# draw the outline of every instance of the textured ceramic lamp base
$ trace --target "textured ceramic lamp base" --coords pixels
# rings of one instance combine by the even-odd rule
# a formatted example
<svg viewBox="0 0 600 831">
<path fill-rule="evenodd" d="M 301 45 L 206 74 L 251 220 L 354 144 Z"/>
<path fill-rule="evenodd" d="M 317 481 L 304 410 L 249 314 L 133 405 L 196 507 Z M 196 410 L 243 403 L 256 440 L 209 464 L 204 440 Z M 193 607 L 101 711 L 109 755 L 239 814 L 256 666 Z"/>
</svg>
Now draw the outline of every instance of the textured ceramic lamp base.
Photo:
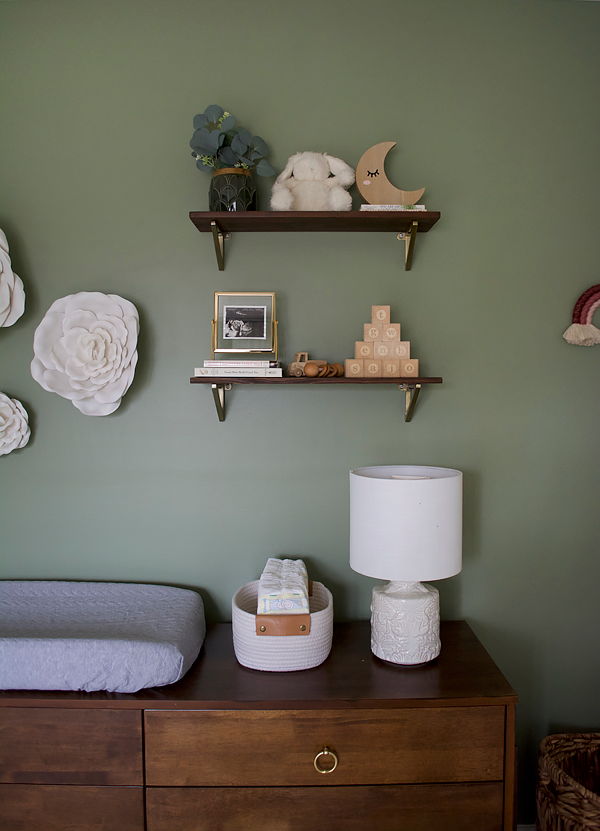
<svg viewBox="0 0 600 831">
<path fill-rule="evenodd" d="M 385 585 L 374 587 L 372 595 L 371 638 L 371 648 L 373 653 L 381 659 L 395 664 L 414 665 L 425 663 L 434 659 L 439 655 L 441 647 L 439 632 L 439 592 L 434 586 L 417 582 L 400 582 L 392 581 Z"/>
</svg>

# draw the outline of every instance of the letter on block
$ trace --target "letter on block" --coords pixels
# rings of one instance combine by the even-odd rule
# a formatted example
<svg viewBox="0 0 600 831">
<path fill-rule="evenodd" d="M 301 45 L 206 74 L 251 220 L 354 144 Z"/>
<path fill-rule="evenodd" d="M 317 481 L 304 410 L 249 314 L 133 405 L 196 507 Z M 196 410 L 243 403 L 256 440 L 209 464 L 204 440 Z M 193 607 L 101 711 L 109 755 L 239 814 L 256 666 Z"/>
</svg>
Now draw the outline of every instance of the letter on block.
<svg viewBox="0 0 600 831">
<path fill-rule="evenodd" d="M 371 342 L 378 341 L 382 341 L 382 327 L 374 324 L 364 324 L 364 341 Z"/>
<path fill-rule="evenodd" d="M 373 343 L 373 357 L 380 359 L 387 358 L 391 356 L 391 343 L 383 341 L 377 341 Z"/>
<path fill-rule="evenodd" d="M 373 342 L 361 341 L 357 341 L 355 344 L 355 359 L 374 358 L 373 347 Z"/>
<path fill-rule="evenodd" d="M 382 377 L 382 361 L 374 359 L 375 360 L 366 360 L 364 363 L 364 377 Z"/>
<path fill-rule="evenodd" d="M 401 376 L 400 369 L 400 361 L 393 359 L 382 360 L 382 369 L 383 377 L 397 377 Z"/>
<path fill-rule="evenodd" d="M 364 359 L 345 359 L 345 376 L 349 378 L 352 377 L 364 377 Z"/>
<path fill-rule="evenodd" d="M 390 322 L 390 306 L 389 305 L 385 306 L 372 306 L 372 323 L 377 325 L 381 325 L 386 324 Z"/>
<path fill-rule="evenodd" d="M 400 360 L 400 373 L 402 377 L 418 377 L 419 373 L 419 361 L 416 359 L 410 359 L 406 360 Z"/>
<path fill-rule="evenodd" d="M 398 341 L 391 343 L 391 354 L 394 358 L 405 359 L 410 358 L 410 341 Z"/>
<path fill-rule="evenodd" d="M 401 341 L 401 325 L 399 324 L 389 323 L 383 326 L 383 341 Z"/>
</svg>

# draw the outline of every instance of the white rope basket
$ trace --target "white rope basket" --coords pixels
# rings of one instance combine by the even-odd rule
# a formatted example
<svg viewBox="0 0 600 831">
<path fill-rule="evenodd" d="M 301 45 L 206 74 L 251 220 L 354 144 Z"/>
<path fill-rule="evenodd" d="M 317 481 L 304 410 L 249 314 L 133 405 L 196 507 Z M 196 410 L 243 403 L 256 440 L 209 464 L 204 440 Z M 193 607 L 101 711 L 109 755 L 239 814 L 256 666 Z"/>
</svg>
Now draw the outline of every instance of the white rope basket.
<svg viewBox="0 0 600 831">
<path fill-rule="evenodd" d="M 321 583 L 313 581 L 313 592 L 309 599 L 311 625 L 309 634 L 300 636 L 271 636 L 257 635 L 255 622 L 258 596 L 259 580 L 243 585 L 232 598 L 232 618 L 233 640 L 235 655 L 240 664 L 251 669 L 282 672 L 309 669 L 322 663 L 327 657 L 331 649 L 333 629 L 333 598 L 328 589 Z"/>
</svg>

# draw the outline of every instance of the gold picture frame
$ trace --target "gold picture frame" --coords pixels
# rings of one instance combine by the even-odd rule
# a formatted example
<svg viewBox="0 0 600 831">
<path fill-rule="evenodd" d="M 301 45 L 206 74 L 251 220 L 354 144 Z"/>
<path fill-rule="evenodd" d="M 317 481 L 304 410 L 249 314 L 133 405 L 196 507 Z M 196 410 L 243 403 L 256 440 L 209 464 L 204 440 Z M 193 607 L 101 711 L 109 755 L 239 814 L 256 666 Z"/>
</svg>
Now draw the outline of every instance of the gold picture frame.
<svg viewBox="0 0 600 831">
<path fill-rule="evenodd" d="M 212 323 L 211 357 L 221 354 L 272 354 L 277 361 L 277 328 L 275 292 L 214 292 L 214 315 Z"/>
</svg>

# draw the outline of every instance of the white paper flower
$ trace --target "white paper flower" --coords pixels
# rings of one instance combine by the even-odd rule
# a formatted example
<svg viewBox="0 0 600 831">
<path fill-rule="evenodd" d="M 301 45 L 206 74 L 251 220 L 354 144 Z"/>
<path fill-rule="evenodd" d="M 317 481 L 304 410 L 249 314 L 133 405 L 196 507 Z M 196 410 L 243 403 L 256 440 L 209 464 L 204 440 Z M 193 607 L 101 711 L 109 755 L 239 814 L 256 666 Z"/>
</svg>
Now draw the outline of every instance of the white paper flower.
<svg viewBox="0 0 600 831">
<path fill-rule="evenodd" d="M 0 392 L 0 455 L 5 455 L 26 445 L 30 436 L 30 429 L 28 423 L 28 414 L 20 402 Z"/>
<path fill-rule="evenodd" d="M 122 398 L 132 382 L 137 361 L 137 340 L 139 321 L 137 309 L 131 302 L 116 295 L 108 295 L 97 292 L 82 292 L 59 299 L 54 302 L 34 333 L 34 358 L 31 364 L 31 375 L 43 388 L 71 400 L 74 406 L 86 415 L 108 415 L 118 409 Z"/>
<path fill-rule="evenodd" d="M 0 229 L 0 327 L 7 327 L 12 325 L 23 315 L 25 304 L 25 295 L 23 283 L 19 277 L 12 271 L 11 260 L 8 253 L 9 248 L 5 233 Z"/>
</svg>

